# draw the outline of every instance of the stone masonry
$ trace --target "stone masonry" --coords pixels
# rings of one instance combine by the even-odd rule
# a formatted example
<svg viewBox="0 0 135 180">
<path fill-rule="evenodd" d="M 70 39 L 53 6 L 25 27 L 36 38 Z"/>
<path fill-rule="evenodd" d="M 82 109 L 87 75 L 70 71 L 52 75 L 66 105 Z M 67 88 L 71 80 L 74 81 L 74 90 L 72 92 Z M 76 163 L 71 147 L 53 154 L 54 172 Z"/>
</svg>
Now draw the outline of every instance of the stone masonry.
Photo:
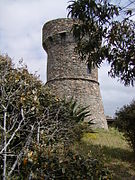
<svg viewBox="0 0 135 180">
<path fill-rule="evenodd" d="M 103 128 L 107 129 L 107 122 L 104 113 L 104 111 L 100 91 L 98 80 L 98 68 L 93 68 L 90 72 L 86 63 L 80 60 L 78 56 L 75 52 L 74 49 L 76 45 L 76 42 L 71 31 L 73 23 L 73 19 L 62 19 L 58 19 L 50 21 L 45 24 L 43 28 L 43 47 L 47 53 L 48 57 L 47 70 L 47 84 L 53 93 L 57 96 L 61 98 L 65 97 L 68 98 L 74 97 L 81 105 L 85 106 L 89 106 L 89 108 L 91 115 L 88 120 L 92 119 L 95 124 L 95 127 Z"/>
</svg>

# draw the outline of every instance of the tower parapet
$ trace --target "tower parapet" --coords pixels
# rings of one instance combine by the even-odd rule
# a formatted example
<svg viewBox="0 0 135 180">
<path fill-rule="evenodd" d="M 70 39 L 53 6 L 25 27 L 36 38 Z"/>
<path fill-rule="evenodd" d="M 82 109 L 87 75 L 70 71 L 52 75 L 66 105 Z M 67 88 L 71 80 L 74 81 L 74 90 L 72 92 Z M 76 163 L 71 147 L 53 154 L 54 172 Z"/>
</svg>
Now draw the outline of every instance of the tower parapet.
<svg viewBox="0 0 135 180">
<path fill-rule="evenodd" d="M 95 126 L 98 127 L 107 129 L 107 124 L 105 116 L 101 97 L 100 92 L 98 80 L 98 68 L 93 68 L 90 72 L 86 63 L 80 60 L 78 54 L 74 50 L 76 43 L 75 39 L 72 35 L 71 30 L 73 23 L 73 19 L 57 19 L 48 22 L 44 25 L 43 30 L 43 47 L 47 53 L 48 57 L 47 68 L 47 84 L 55 95 L 61 98 L 64 97 L 71 98 L 69 97 L 74 97 L 80 104 L 84 106 L 88 106 L 91 114 L 91 118 L 95 122 Z"/>
</svg>

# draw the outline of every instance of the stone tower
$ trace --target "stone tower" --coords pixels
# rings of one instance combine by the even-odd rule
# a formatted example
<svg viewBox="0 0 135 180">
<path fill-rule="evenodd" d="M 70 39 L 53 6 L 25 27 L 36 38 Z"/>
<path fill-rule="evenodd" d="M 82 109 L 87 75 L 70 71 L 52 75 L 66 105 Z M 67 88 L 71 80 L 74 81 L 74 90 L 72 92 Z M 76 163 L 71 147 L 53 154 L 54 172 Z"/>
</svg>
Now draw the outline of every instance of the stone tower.
<svg viewBox="0 0 135 180">
<path fill-rule="evenodd" d="M 81 61 L 78 57 L 74 50 L 76 43 L 72 33 L 71 34 L 71 30 L 73 23 L 73 19 L 66 19 L 58 19 L 50 21 L 45 24 L 43 28 L 43 47 L 47 53 L 48 57 L 47 70 L 47 84 L 51 89 L 52 92 L 57 96 L 61 98 L 64 97 L 68 98 L 73 97 L 83 106 L 89 106 L 91 117 L 95 123 L 95 127 L 103 128 L 107 129 L 107 122 L 105 117 L 104 112 L 100 91 L 98 80 L 98 69 L 96 68 L 91 70 L 91 73 L 89 70 L 86 63 Z"/>
</svg>

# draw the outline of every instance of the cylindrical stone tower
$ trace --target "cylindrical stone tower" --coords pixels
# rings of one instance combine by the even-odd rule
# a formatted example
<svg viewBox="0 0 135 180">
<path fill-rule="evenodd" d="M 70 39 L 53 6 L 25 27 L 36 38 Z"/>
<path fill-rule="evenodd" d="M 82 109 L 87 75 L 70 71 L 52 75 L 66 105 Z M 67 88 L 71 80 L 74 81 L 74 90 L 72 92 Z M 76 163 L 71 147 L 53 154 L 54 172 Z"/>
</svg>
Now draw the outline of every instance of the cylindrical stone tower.
<svg viewBox="0 0 135 180">
<path fill-rule="evenodd" d="M 98 69 L 96 68 L 89 71 L 86 63 L 80 60 L 78 56 L 75 52 L 74 49 L 76 45 L 76 42 L 71 31 L 73 23 L 73 19 L 58 19 L 47 22 L 44 26 L 43 29 L 43 47 L 47 53 L 48 57 L 47 70 L 47 84 L 55 95 L 61 98 L 64 97 L 68 98 L 73 97 L 83 106 L 89 106 L 89 108 L 91 115 L 88 119 L 93 119 L 94 124 L 95 122 L 95 127 L 103 128 L 107 129 L 107 122 L 105 117 L 104 112 L 99 86 L 98 79 Z"/>
</svg>

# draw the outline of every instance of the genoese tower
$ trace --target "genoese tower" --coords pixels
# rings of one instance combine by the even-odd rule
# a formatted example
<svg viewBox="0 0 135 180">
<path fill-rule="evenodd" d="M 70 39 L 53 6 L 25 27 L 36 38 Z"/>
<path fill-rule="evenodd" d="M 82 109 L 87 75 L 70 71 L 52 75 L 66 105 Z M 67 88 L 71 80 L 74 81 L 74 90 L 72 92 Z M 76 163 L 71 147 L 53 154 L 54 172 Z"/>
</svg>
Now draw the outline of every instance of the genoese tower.
<svg viewBox="0 0 135 180">
<path fill-rule="evenodd" d="M 76 45 L 76 41 L 71 32 L 71 29 L 73 24 L 73 20 L 64 18 L 62 19 L 58 19 L 50 21 L 45 24 L 43 28 L 43 47 L 46 52 L 48 56 L 47 69 L 47 84 L 53 93 L 60 98 L 64 97 L 69 98 L 74 97 L 81 105 L 85 106 L 89 106 L 89 108 L 91 115 L 88 119 L 92 119 L 96 127 L 103 128 L 107 129 L 107 122 L 104 113 L 104 111 L 100 91 L 98 80 L 98 70 L 99 69 L 95 68 L 90 71 L 87 66 L 87 64 L 79 59 L 78 54 L 75 53 L 74 49 Z"/>
</svg>

